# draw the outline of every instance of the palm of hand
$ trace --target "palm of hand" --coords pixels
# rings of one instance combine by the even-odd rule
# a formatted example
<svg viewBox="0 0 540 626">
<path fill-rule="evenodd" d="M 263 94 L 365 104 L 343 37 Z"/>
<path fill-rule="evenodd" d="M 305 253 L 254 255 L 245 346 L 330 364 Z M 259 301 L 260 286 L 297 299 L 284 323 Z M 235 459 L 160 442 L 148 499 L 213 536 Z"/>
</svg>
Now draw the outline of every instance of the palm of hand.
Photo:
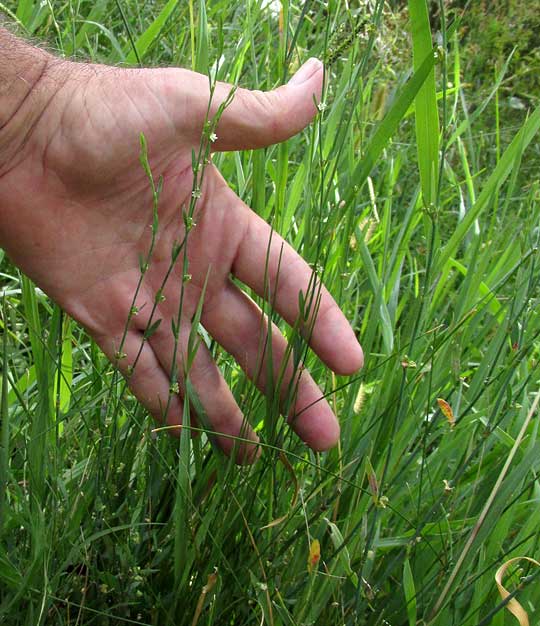
<svg viewBox="0 0 540 626">
<path fill-rule="evenodd" d="M 170 273 L 172 248 L 184 240 L 183 212 L 190 204 L 193 183 L 192 150 L 198 148 L 208 103 L 208 79 L 184 70 L 122 70 L 76 66 L 80 69 L 61 86 L 34 130 L 26 158 L 1 181 L 12 193 L 15 219 L 10 220 L 11 241 L 25 243 L 8 249 L 16 262 L 72 316 L 83 324 L 105 352 L 128 376 L 130 388 L 154 416 L 171 424 L 182 423 L 182 378 L 192 318 L 207 280 L 201 321 L 207 330 L 240 364 L 261 389 L 265 387 L 266 366 L 261 366 L 261 336 L 267 332 L 258 307 L 229 279 L 232 273 L 263 296 L 267 280 L 278 311 L 291 323 L 296 322 L 299 290 L 307 291 L 311 273 L 307 265 L 234 195 L 213 165 L 207 165 L 194 216 L 195 225 L 186 239 L 189 281 L 184 277 L 183 251 Z M 312 95 L 320 90 L 321 72 L 312 67 L 303 90 L 300 85 L 265 94 L 240 91 L 224 114 L 218 128 L 217 149 L 256 147 L 283 139 L 302 128 L 313 115 Z M 243 416 L 205 345 L 200 344 L 189 376 L 215 431 L 257 439 L 253 433 L 242 429 Z M 311 342 L 318 354 L 334 369 L 347 374 L 361 366 L 361 351 L 350 328 L 328 293 L 324 290 Z M 339 434 L 338 423 L 311 377 L 305 371 L 300 378 L 292 414 L 302 414 L 292 422 L 296 431 L 310 445 L 320 450 L 334 444 Z M 148 177 L 138 162 L 140 132 L 147 138 L 152 173 L 164 179 L 158 207 L 159 226 L 147 271 L 135 301 L 137 313 L 131 316 L 128 332 L 123 334 L 141 276 L 140 259 L 147 257 L 152 238 L 152 195 Z M 287 345 L 276 328 L 271 338 L 274 370 L 277 377 Z M 175 354 L 171 323 L 181 311 L 178 350 Z M 170 396 L 170 371 L 178 371 L 181 394 Z M 230 88 L 221 84 L 216 90 L 212 111 L 227 97 Z M 153 335 L 143 342 L 144 329 L 159 319 L 163 320 Z M 223 437 L 219 442 L 230 451 L 234 440 Z M 278 116 L 286 96 L 289 116 Z M 249 458 L 254 450 L 243 447 L 239 459 Z M 286 365 L 286 380 L 292 376 L 291 364 Z"/>
</svg>

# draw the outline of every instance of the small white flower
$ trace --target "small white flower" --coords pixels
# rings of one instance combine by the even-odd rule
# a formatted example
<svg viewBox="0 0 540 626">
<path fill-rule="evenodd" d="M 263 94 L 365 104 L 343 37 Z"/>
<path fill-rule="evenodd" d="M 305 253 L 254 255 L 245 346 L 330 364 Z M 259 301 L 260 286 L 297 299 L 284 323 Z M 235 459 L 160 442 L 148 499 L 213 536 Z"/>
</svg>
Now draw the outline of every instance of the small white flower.
<svg viewBox="0 0 540 626">
<path fill-rule="evenodd" d="M 318 110 L 321 112 L 325 111 L 327 108 L 327 104 L 323 101 L 321 101 L 317 106 Z"/>
<path fill-rule="evenodd" d="M 191 194 L 193 198 L 197 198 L 196 199 L 201 197 L 201 190 L 199 189 L 194 189 Z"/>
<path fill-rule="evenodd" d="M 209 138 L 211 142 L 215 142 L 217 139 L 217 135 L 215 133 L 211 133 L 209 137 Z"/>
</svg>

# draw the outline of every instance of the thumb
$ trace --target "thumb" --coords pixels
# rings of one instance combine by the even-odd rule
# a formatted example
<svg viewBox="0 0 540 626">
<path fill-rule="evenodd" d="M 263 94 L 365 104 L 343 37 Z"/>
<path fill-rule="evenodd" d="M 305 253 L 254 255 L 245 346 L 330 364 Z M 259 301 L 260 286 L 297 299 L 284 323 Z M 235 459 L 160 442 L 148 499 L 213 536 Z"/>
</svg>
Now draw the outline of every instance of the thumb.
<svg viewBox="0 0 540 626">
<path fill-rule="evenodd" d="M 217 137 L 214 149 L 223 151 L 260 148 L 283 141 L 296 134 L 310 123 L 317 111 L 315 103 L 320 101 L 322 89 L 323 73 L 323 64 L 317 59 L 311 58 L 300 68 L 287 84 L 269 92 L 253 91 L 239 88 L 235 91 L 233 99 L 222 114 L 216 131 Z M 220 103 L 226 100 L 232 90 L 230 85 L 220 83 L 216 88 L 211 110 L 216 111 Z"/>
</svg>

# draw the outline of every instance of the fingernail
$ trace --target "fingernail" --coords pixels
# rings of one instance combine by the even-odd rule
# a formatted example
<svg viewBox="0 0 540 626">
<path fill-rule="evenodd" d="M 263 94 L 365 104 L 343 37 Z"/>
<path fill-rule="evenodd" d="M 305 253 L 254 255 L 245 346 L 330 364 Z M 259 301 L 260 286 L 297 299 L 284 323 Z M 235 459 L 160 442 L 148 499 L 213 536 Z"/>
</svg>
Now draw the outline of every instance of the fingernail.
<svg viewBox="0 0 540 626">
<path fill-rule="evenodd" d="M 319 59 L 315 58 L 308 59 L 292 77 L 289 81 L 289 85 L 299 85 L 305 82 L 311 78 L 314 74 L 322 68 L 322 63 Z"/>
</svg>

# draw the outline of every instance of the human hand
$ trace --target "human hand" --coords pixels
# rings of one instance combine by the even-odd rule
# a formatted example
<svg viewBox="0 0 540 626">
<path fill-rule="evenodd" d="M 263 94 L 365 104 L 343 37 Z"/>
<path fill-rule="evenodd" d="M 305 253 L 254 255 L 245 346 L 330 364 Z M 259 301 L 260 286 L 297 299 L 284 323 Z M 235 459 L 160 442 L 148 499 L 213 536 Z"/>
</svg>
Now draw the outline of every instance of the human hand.
<svg viewBox="0 0 540 626">
<path fill-rule="evenodd" d="M 10 118 L 11 136 L 26 132 L 24 145 L 0 171 L 0 242 L 16 264 L 85 328 L 126 377 L 133 393 L 154 417 L 171 425 L 181 424 L 184 368 L 192 319 L 207 278 L 201 322 L 211 336 L 232 355 L 260 389 L 265 389 L 267 368 L 260 363 L 261 333 L 268 332 L 258 306 L 230 280 L 232 275 L 263 297 L 268 286 L 275 309 L 292 326 L 298 318 L 299 292 L 307 293 L 313 272 L 297 253 L 235 195 L 211 162 L 206 168 L 187 245 L 190 281 L 183 282 L 184 269 L 179 261 L 160 293 L 171 259 L 171 250 L 185 235 L 182 208 L 189 206 L 193 185 L 192 150 L 198 148 L 209 102 L 208 77 L 181 69 L 122 69 L 50 59 L 38 86 L 40 108 L 29 131 L 16 125 L 28 119 L 28 111 Z M 312 97 L 320 98 L 323 71 L 319 61 L 309 60 L 287 85 L 266 93 L 238 89 L 219 121 L 214 150 L 235 150 L 263 147 L 286 139 L 304 128 L 317 112 Z M 190 370 L 190 379 L 214 430 L 229 436 L 218 438 L 223 449 L 230 454 L 238 434 L 257 442 L 254 432 L 242 430 L 243 415 L 205 344 L 201 342 Z M 362 352 L 350 326 L 329 293 L 323 288 L 309 345 L 330 368 L 341 374 L 351 374 L 362 366 Z M 306 370 L 299 377 L 296 400 L 288 418 L 297 434 L 316 451 L 332 447 L 339 438 L 339 423 Z M 122 345 L 122 338 L 141 273 L 139 258 L 147 254 L 152 236 L 152 196 L 148 178 L 139 162 L 139 133 L 147 138 L 151 171 L 164 179 L 159 202 L 159 225 L 152 257 L 135 302 L 138 313 L 132 316 Z M 276 378 L 288 345 L 276 327 L 271 334 L 274 373 Z M 231 92 L 228 85 L 218 84 L 211 102 L 210 118 Z M 176 357 L 171 324 L 179 310 L 183 285 L 182 320 Z M 244 444 L 238 448 L 238 461 L 251 461 L 256 447 Z M 170 371 L 178 371 L 180 393 L 170 395 Z M 150 322 L 163 320 L 152 336 L 143 341 L 143 333 Z M 284 390 L 293 374 L 290 361 L 286 366 Z M 157 312 L 149 318 L 155 302 Z M 131 366 L 140 350 L 135 369 Z"/>
</svg>

